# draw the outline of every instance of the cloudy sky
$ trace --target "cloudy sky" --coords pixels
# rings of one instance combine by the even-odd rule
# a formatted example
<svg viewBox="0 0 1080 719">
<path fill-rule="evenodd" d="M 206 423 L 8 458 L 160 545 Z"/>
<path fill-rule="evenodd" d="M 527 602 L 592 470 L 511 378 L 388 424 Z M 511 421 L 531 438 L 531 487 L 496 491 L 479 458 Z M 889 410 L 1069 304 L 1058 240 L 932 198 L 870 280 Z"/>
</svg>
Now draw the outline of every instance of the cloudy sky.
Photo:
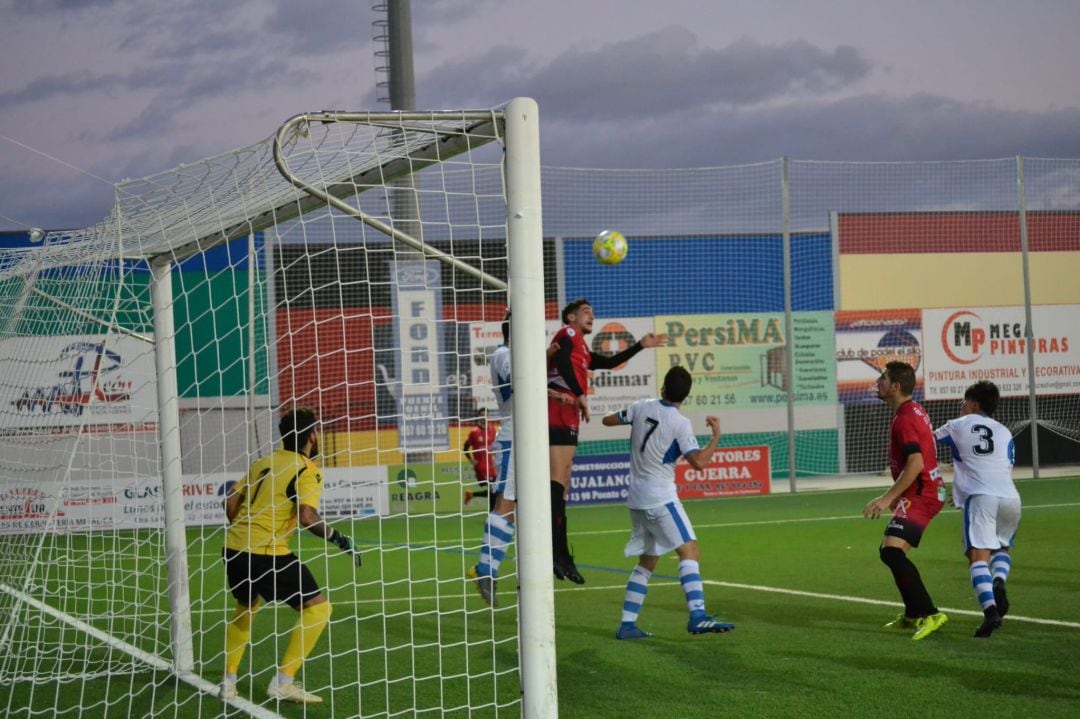
<svg viewBox="0 0 1080 719">
<path fill-rule="evenodd" d="M 540 101 L 544 165 L 619 168 L 713 166 L 790 157 L 801 159 L 885 161 L 999 158 L 1013 155 L 1080 158 L 1080 1 L 1052 0 L 667 0 L 412 0 L 417 107 L 490 107 L 522 94 Z M 111 182 L 153 173 L 261 140 L 298 111 L 325 109 L 382 109 L 375 98 L 371 0 L 0 0 L 0 48 L 0 229 L 84 227 L 105 217 L 112 202 Z"/>
</svg>

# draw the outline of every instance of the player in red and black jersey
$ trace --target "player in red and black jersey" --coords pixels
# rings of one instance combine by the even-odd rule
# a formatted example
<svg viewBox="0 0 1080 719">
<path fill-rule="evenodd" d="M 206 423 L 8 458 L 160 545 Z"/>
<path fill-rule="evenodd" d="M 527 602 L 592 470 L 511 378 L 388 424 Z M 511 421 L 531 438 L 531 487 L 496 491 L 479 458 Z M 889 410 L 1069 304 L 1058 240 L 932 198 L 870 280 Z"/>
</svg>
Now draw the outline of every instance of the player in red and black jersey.
<svg viewBox="0 0 1080 719">
<path fill-rule="evenodd" d="M 553 551 L 553 571 L 558 579 L 568 578 L 575 583 L 583 584 L 585 580 L 577 569 L 569 549 L 566 524 L 566 501 L 581 420 L 589 421 L 587 390 L 589 369 L 612 369 L 627 361 L 643 349 L 658 346 L 667 336 L 648 333 L 632 346 L 611 356 L 593 354 L 584 337 L 592 332 L 595 317 L 589 300 L 575 299 L 563 309 L 561 316 L 564 325 L 555 335 L 548 350 L 549 426 Z"/>
<path fill-rule="evenodd" d="M 498 475 L 492 450 L 499 428 L 499 423 L 489 422 L 486 409 L 480 409 L 480 416 L 469 433 L 463 446 L 463 452 L 472 464 L 476 480 L 480 486 L 478 490 L 465 489 L 465 505 L 474 497 L 488 497 L 489 511 L 493 511 L 499 495 L 494 487 L 489 488 Z"/>
<path fill-rule="evenodd" d="M 878 397 L 887 403 L 894 412 L 889 434 L 889 461 L 894 483 L 886 493 L 868 503 L 864 509 L 864 516 L 877 519 L 887 508 L 893 511 L 879 550 L 881 561 L 890 568 L 905 605 L 905 612 L 885 626 L 896 628 L 915 628 L 913 640 L 921 640 L 938 629 L 947 621 L 947 615 L 938 611 L 924 585 L 918 570 L 907 556 L 911 548 L 918 547 L 923 533 L 929 523 L 944 505 L 945 491 L 936 458 L 936 442 L 928 415 L 923 408 L 911 399 L 916 380 L 914 369 L 904 362 L 892 361 L 887 364 L 877 383 Z"/>
</svg>

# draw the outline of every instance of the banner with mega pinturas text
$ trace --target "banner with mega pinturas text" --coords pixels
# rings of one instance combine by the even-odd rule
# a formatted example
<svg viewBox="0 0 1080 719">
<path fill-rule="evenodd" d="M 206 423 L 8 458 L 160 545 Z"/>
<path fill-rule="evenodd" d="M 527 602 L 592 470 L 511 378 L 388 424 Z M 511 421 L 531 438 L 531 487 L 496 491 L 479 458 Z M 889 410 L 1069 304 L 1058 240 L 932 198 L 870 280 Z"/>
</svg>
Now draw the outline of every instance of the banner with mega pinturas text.
<svg viewBox="0 0 1080 719">
<path fill-rule="evenodd" d="M 925 362 L 924 378 L 927 399 L 960 399 L 967 387 L 979 380 L 992 380 L 1004 396 L 1028 395 L 1031 378 L 1028 369 L 1025 308 L 1021 306 L 1006 307 L 971 307 L 922 310 Z M 1035 388 L 1039 395 L 1080 393 L 1080 309 L 1079 305 L 1045 305 L 1032 307 L 1034 371 Z"/>
</svg>

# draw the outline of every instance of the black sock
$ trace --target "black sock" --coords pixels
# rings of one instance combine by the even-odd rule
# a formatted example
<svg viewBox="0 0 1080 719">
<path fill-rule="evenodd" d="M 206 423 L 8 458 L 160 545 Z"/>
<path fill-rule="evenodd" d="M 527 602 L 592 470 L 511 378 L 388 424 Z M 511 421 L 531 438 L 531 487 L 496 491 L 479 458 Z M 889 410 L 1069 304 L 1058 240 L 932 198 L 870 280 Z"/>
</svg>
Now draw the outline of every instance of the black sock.
<svg viewBox="0 0 1080 719">
<path fill-rule="evenodd" d="M 551 503 L 553 559 L 557 560 L 565 559 L 569 554 L 566 525 L 566 505 L 564 497 L 564 489 L 559 482 L 550 481 Z"/>
<path fill-rule="evenodd" d="M 884 547 L 880 549 L 880 558 L 891 570 L 897 587 L 905 604 L 905 616 L 912 618 L 918 618 L 928 616 L 937 612 L 936 608 L 921 579 L 919 572 L 903 550 L 898 547 Z"/>
</svg>

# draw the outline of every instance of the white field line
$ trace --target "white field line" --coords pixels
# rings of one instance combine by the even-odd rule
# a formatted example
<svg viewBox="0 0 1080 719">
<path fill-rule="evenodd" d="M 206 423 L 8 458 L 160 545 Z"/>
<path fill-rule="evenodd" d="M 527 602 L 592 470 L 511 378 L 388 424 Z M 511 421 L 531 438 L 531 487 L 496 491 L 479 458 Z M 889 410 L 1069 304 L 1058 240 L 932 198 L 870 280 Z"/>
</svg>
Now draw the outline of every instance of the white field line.
<svg viewBox="0 0 1080 719">
<path fill-rule="evenodd" d="M 758 526 L 803 523 L 863 519 L 863 515 L 859 514 L 848 515 L 767 520 L 705 524 L 694 524 L 694 529 L 711 529 L 735 527 Z M 574 536 L 581 535 L 626 534 L 630 531 L 627 527 L 618 529 L 576 531 L 569 533 Z M 1023 506 L 1022 511 L 1080 506 L 1080 503 L 1068 503 Z"/>
<path fill-rule="evenodd" d="M 730 589 L 790 595 L 816 599 L 902 608 L 904 604 L 900 602 L 845 595 L 821 593 L 784 588 L 709 580 L 702 580 L 706 585 Z M 476 594 L 471 591 L 441 593 L 437 595 L 414 595 L 406 597 L 390 597 L 356 600 L 333 600 L 335 605 L 347 606 L 380 605 L 396 603 L 409 603 L 425 601 L 440 601 L 475 598 Z M 1080 629 L 1080 622 L 1074 622 L 1017 615 L 1009 613 L 1007 620 L 1075 629 Z M 556 593 L 606 591 L 625 591 L 625 584 L 578 586 L 554 589 Z M 951 614 L 978 617 L 983 617 L 983 612 L 966 609 L 943 607 L 939 610 Z M 193 609 L 193 612 L 225 615 L 232 611 L 230 607 Z M 680 581 L 654 581 L 650 582 L 650 587 L 663 586 L 679 587 Z M 511 577 L 507 582 L 513 582 Z"/>
<path fill-rule="evenodd" d="M 759 526 L 864 519 L 861 514 L 799 518 L 704 524 L 694 523 L 694 529 L 718 529 L 734 527 Z M 478 534 L 475 543 L 471 542 L 464 546 L 461 540 L 438 540 L 433 543 L 429 542 L 418 543 L 425 547 L 432 546 L 441 549 L 461 549 L 465 551 L 478 551 L 481 539 Z M 570 536 L 577 536 L 615 534 L 628 534 L 629 528 L 618 529 L 571 531 Z M 1080 506 L 1080 502 L 1036 505 L 1024 505 L 1022 511 L 1072 507 Z M 189 552 L 189 556 L 203 558 L 220 558 L 220 547 L 208 552 Z M 361 547 L 366 551 L 378 551 L 378 545 L 362 543 Z M 406 545 L 393 543 L 392 548 L 404 549 Z M 211 544 L 207 541 L 203 544 Z"/>
</svg>

